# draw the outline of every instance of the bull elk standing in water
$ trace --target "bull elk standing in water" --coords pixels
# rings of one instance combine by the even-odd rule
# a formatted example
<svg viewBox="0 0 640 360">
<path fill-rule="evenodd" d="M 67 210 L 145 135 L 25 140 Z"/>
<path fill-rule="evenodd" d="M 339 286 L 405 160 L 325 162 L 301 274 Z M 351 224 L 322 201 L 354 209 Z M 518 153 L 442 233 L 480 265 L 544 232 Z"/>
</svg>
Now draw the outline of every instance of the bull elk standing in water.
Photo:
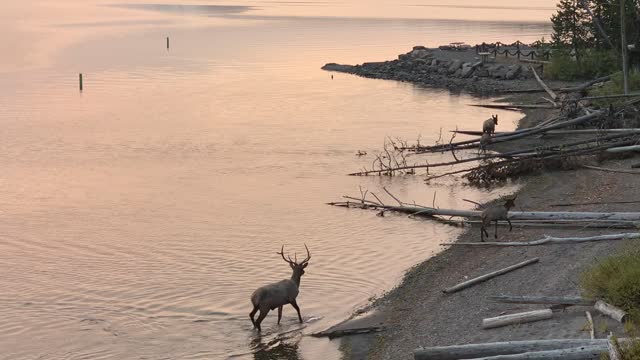
<svg viewBox="0 0 640 360">
<path fill-rule="evenodd" d="M 284 250 L 284 244 L 279 253 L 285 262 L 289 264 L 293 271 L 290 279 L 285 279 L 278 282 L 263 286 L 254 291 L 251 297 L 251 301 L 253 305 L 253 309 L 249 315 L 254 326 L 259 331 L 261 331 L 261 323 L 270 310 L 278 308 L 278 325 L 281 319 L 283 306 L 287 304 L 291 304 L 297 312 L 300 323 L 303 323 L 299 307 L 296 302 L 296 298 L 299 292 L 300 281 L 301 277 L 305 272 L 304 270 L 307 266 L 311 256 L 305 243 L 305 248 L 307 252 L 307 257 L 302 261 L 298 263 L 296 259 L 292 261 L 289 255 L 285 259 Z M 257 310 L 261 310 L 257 320 L 253 320 Z"/>
</svg>

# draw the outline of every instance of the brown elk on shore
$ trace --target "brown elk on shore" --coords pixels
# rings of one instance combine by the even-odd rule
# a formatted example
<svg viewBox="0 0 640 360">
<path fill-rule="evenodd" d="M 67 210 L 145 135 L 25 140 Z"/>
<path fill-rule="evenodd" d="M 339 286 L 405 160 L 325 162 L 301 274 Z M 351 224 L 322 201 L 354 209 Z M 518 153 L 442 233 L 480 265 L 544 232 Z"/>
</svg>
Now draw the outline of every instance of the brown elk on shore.
<svg viewBox="0 0 640 360">
<path fill-rule="evenodd" d="M 299 263 L 295 260 L 291 260 L 290 256 L 284 257 L 284 244 L 279 253 L 285 262 L 289 264 L 293 271 L 290 279 L 285 279 L 278 282 L 263 286 L 254 291 L 250 298 L 253 305 L 253 309 L 249 315 L 254 327 L 261 332 L 261 323 L 270 310 L 278 308 L 278 325 L 281 319 L 283 306 L 287 304 L 291 304 L 297 312 L 300 323 L 303 322 L 298 304 L 296 300 L 299 290 L 301 276 L 305 273 L 304 269 L 308 266 L 308 262 L 311 256 L 309 251 L 305 243 L 305 248 L 307 252 L 307 257 Z M 253 320 L 257 310 L 261 310 L 257 320 Z"/>
<path fill-rule="evenodd" d="M 509 231 L 512 231 L 512 225 L 508 217 L 508 212 L 511 208 L 515 207 L 515 202 L 516 196 L 506 199 L 503 205 L 494 205 L 483 210 L 481 214 L 481 241 L 484 242 L 484 237 L 490 237 L 486 229 L 486 228 L 490 226 L 492 221 L 495 222 L 495 232 L 494 236 L 497 240 L 498 234 L 497 235 L 498 220 L 506 220 L 509 225 Z"/>
</svg>

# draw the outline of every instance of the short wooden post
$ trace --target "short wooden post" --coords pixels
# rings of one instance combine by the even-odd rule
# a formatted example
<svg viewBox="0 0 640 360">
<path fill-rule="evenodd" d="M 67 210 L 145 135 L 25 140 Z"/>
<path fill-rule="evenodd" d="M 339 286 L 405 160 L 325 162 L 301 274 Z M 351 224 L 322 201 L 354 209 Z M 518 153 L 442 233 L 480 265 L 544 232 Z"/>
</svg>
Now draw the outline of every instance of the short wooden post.
<svg viewBox="0 0 640 360">
<path fill-rule="evenodd" d="M 79 90 L 82 91 L 83 91 L 83 75 L 81 72 L 79 75 Z"/>
<path fill-rule="evenodd" d="M 170 47 L 170 40 L 168 36 L 166 39 L 166 46 L 168 50 Z"/>
</svg>

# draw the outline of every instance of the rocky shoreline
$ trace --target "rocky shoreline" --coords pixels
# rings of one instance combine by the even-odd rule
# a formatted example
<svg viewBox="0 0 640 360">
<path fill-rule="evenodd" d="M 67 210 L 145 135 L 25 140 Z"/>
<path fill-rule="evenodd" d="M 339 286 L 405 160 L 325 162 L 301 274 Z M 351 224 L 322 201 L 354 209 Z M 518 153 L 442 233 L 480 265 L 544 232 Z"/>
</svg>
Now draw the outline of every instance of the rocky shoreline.
<svg viewBox="0 0 640 360">
<path fill-rule="evenodd" d="M 603 242 L 521 248 L 479 248 L 451 247 L 409 270 L 399 285 L 370 305 L 366 314 L 337 325 L 327 331 L 382 327 L 382 332 L 343 337 L 340 348 L 344 359 L 412 359 L 416 347 L 500 341 L 561 338 L 586 338 L 584 308 L 572 307 L 556 315 L 553 320 L 487 330 L 481 328 L 482 319 L 506 312 L 510 313 L 539 309 L 536 305 L 505 305 L 487 301 L 488 296 L 508 293 L 519 295 L 580 295 L 579 275 L 592 264 L 594 259 L 612 253 L 621 247 L 623 242 Z M 411 52 L 400 55 L 397 60 L 356 65 L 327 64 L 322 69 L 348 73 L 370 78 L 405 81 L 428 87 L 445 88 L 455 92 L 464 91 L 476 95 L 494 95 L 512 90 L 534 89 L 539 86 L 525 66 L 506 62 L 478 64 L 474 50 L 448 51 L 415 47 Z M 527 177 L 525 186 L 518 192 L 518 206 L 522 209 L 549 211 L 553 202 L 582 203 L 600 201 L 612 202 L 640 196 L 632 174 L 616 174 L 579 169 L 570 171 L 553 171 Z M 441 290 L 474 275 L 485 273 L 533 257 L 540 257 L 540 264 L 505 275 L 498 280 L 451 295 L 443 294 Z M 606 230 L 558 228 L 515 227 L 502 241 L 523 241 L 540 238 L 547 234 L 555 236 L 586 236 L 603 234 Z M 622 325 L 600 315 L 595 315 L 596 337 L 606 336 L 607 331 L 623 334 Z M 555 110 L 528 110 L 519 127 L 529 127 L 546 120 Z M 633 205 L 616 204 L 603 206 L 583 205 L 570 209 L 574 211 L 633 211 Z M 476 229 L 471 228 L 456 240 L 465 242 L 478 242 Z M 493 150 L 504 152 L 525 146 L 524 140 L 507 143 Z M 540 95 L 525 94 L 510 98 L 509 103 L 535 101 Z M 622 159 L 616 166 L 629 167 L 632 159 Z M 563 84 L 548 82 L 552 87 Z M 555 141 L 567 140 L 558 136 Z"/>
<path fill-rule="evenodd" d="M 412 50 L 404 54 L 400 54 L 396 60 L 377 62 L 368 62 L 358 65 L 345 65 L 333 63 L 329 63 L 323 66 L 323 70 L 353 74 L 369 78 L 392 80 L 410 82 L 430 87 L 445 88 L 455 92 L 464 91 L 479 95 L 495 95 L 509 91 L 535 88 L 536 84 L 528 65 L 518 63 L 516 59 L 511 58 L 490 59 L 484 63 L 474 49 L 456 50 L 446 50 L 429 48 L 422 46 L 415 46 Z"/>
</svg>

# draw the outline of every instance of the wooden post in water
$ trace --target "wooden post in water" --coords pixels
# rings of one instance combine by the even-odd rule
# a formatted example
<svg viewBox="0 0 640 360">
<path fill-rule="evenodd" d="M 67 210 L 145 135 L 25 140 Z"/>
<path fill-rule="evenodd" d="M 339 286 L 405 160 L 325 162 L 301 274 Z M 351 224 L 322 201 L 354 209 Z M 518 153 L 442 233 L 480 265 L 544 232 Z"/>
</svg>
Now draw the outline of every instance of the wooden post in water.
<svg viewBox="0 0 640 360">
<path fill-rule="evenodd" d="M 81 73 L 79 73 L 79 89 L 82 93 L 83 89 L 83 74 Z"/>
<path fill-rule="evenodd" d="M 168 50 L 170 47 L 170 39 L 168 36 L 166 39 L 166 46 Z"/>
</svg>

